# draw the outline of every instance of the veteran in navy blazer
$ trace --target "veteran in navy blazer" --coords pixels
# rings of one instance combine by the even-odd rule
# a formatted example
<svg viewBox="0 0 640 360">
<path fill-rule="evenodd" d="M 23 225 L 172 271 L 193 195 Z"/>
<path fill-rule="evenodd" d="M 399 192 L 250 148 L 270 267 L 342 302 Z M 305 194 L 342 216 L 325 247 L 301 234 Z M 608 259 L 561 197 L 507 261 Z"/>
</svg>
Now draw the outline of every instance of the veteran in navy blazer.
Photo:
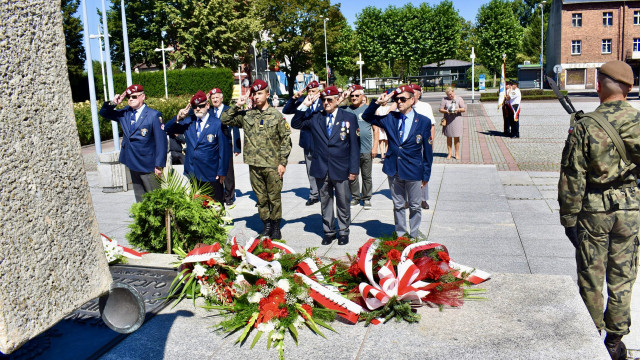
<svg viewBox="0 0 640 360">
<path fill-rule="evenodd" d="M 100 111 L 101 116 L 110 120 L 119 122 L 123 131 L 123 139 L 118 160 L 129 168 L 131 175 L 134 193 L 137 202 L 142 201 L 142 195 L 159 187 L 157 176 L 161 175 L 166 164 L 168 144 L 161 113 L 145 105 L 145 99 L 144 88 L 140 85 L 135 84 L 128 87 L 122 94 L 116 95 L 112 101 L 104 103 Z M 120 110 L 114 109 L 127 97 L 128 105 Z"/>
<path fill-rule="evenodd" d="M 229 165 L 227 175 L 223 184 L 224 190 L 224 200 L 226 205 L 233 205 L 235 192 L 235 176 L 233 160 L 233 156 L 238 156 L 241 152 L 241 144 L 239 128 L 234 126 L 229 126 L 223 125 L 223 129 L 229 141 L 230 146 L 233 150 L 228 152 L 229 160 Z M 218 88 L 213 88 L 208 92 L 208 97 L 211 102 L 211 107 L 210 111 L 217 121 L 220 121 L 222 114 L 230 108 L 230 107 L 223 103 L 223 92 Z"/>
<path fill-rule="evenodd" d="M 200 182 L 209 183 L 212 189 L 214 200 L 222 204 L 224 200 L 223 184 L 228 170 L 229 154 L 231 150 L 226 133 L 223 129 L 220 121 L 216 119 L 214 113 L 210 107 L 204 92 L 200 91 L 192 97 L 188 106 L 180 110 L 176 116 L 166 125 L 166 131 L 171 134 L 184 134 L 187 145 L 184 170 L 185 175 Z M 189 115 L 189 109 L 193 107 L 193 114 Z"/>
<path fill-rule="evenodd" d="M 385 129 L 389 142 L 389 146 L 383 167 L 383 171 L 388 177 L 394 208 L 394 218 L 396 231 L 399 237 L 408 233 L 406 224 L 405 209 L 405 202 L 409 203 L 410 214 L 409 218 L 410 228 L 410 235 L 415 238 L 420 236 L 419 228 L 421 217 L 422 187 L 426 185 L 430 178 L 433 159 L 432 147 L 428 141 L 431 135 L 431 121 L 426 117 L 415 112 L 412 107 L 416 100 L 412 88 L 408 86 L 403 86 L 388 94 L 383 94 L 376 102 L 372 102 L 362 115 L 363 120 Z M 374 115 L 380 104 L 385 103 L 392 97 L 397 101 L 398 111 L 382 116 Z"/>
<path fill-rule="evenodd" d="M 291 122 L 292 127 L 298 129 L 306 128 L 312 132 L 314 144 L 314 152 L 309 174 L 314 177 L 319 189 L 323 221 L 324 236 L 322 244 L 327 246 L 335 239 L 333 201 L 335 196 L 339 229 L 339 245 L 345 245 L 349 242 L 350 208 L 349 199 L 350 195 L 349 180 L 353 181 L 359 173 L 359 166 L 360 148 L 358 134 L 358 124 L 356 116 L 338 108 L 338 89 L 333 86 L 326 89 L 320 94 L 308 96 L 296 112 Z M 307 112 L 308 108 L 321 96 L 324 111 L 318 112 Z"/>
<path fill-rule="evenodd" d="M 313 136 L 310 130 L 302 127 L 299 134 L 299 146 L 304 150 L 305 162 L 310 185 L 310 192 L 308 200 L 306 203 L 307 206 L 313 205 L 319 201 L 319 197 L 318 188 L 314 177 L 310 175 L 310 171 L 314 149 L 314 145 Z M 318 82 L 314 80 L 309 83 L 305 88 L 295 93 L 287 102 L 284 106 L 282 112 L 284 114 L 295 114 L 296 111 L 306 98 L 302 96 L 306 89 L 307 93 L 307 97 L 321 93 L 321 89 Z M 323 111 L 323 106 L 319 98 L 306 110 L 311 113 Z"/>
</svg>

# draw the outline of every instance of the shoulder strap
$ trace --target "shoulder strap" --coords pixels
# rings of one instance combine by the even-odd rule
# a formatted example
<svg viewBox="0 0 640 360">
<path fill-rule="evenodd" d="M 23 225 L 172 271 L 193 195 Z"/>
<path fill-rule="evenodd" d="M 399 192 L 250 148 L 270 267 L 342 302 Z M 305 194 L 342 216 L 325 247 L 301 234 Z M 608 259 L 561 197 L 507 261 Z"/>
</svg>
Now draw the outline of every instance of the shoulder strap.
<svg viewBox="0 0 640 360">
<path fill-rule="evenodd" d="M 588 117 L 594 120 L 602 127 L 613 142 L 614 146 L 624 162 L 626 166 L 630 165 L 627 155 L 627 151 L 624 145 L 623 141 L 618 132 L 605 117 L 600 112 L 595 111 L 583 115 L 583 117 Z"/>
</svg>

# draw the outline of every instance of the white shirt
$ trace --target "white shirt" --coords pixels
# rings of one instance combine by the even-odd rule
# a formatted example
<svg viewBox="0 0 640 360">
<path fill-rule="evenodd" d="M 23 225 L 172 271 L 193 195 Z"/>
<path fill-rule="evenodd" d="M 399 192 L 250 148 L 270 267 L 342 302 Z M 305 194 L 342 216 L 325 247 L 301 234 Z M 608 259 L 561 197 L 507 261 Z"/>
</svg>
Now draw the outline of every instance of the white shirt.
<svg viewBox="0 0 640 360">
<path fill-rule="evenodd" d="M 335 124 L 337 111 L 332 112 L 334 113 L 328 114 L 327 113 L 326 120 L 326 126 L 328 127 L 330 120 L 331 119 L 331 120 L 335 126 Z M 330 117 L 330 115 L 334 115 L 332 117 L 332 119 Z"/>
<path fill-rule="evenodd" d="M 215 108 L 215 113 L 217 118 L 220 118 L 223 110 L 224 104 L 221 104 L 219 107 Z"/>
<path fill-rule="evenodd" d="M 138 121 L 144 108 L 146 107 L 146 104 L 143 104 L 141 107 L 136 110 L 135 115 L 136 122 Z"/>
<path fill-rule="evenodd" d="M 204 130 L 206 126 L 207 121 L 209 117 L 209 113 L 207 112 L 203 118 L 201 120 L 201 135 Z M 197 125 L 197 121 L 196 119 L 196 123 Z M 196 125 L 196 129 L 197 131 L 197 127 Z"/>
<path fill-rule="evenodd" d="M 417 100 L 415 104 L 414 103 L 414 108 L 415 112 L 423 116 L 427 117 L 431 120 L 432 126 L 434 123 L 434 119 L 433 112 L 432 108 L 428 103 Z"/>
<path fill-rule="evenodd" d="M 510 90 L 510 91 L 509 97 L 510 95 L 510 100 L 509 100 L 511 105 L 520 105 L 521 97 L 521 93 L 519 88 L 518 88 Z"/>
</svg>

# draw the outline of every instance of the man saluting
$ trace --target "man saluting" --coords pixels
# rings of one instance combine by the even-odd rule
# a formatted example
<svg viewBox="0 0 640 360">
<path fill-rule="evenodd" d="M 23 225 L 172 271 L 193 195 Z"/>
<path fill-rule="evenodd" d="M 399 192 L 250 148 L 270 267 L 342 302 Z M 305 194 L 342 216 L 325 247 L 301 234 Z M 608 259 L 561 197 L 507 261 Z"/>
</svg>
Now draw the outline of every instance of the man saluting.
<svg viewBox="0 0 640 360">
<path fill-rule="evenodd" d="M 120 152 L 119 161 L 130 169 L 136 203 L 142 201 L 142 195 L 159 187 L 156 176 L 162 175 L 162 170 L 166 163 L 167 153 L 167 138 L 162 121 L 162 113 L 145 105 L 145 94 L 142 86 L 135 84 L 128 87 L 122 94 L 116 95 L 112 101 L 104 103 L 100 111 L 100 115 L 107 119 L 119 122 L 123 130 L 123 140 Z M 129 105 L 120 110 L 114 109 L 126 97 Z"/>
</svg>

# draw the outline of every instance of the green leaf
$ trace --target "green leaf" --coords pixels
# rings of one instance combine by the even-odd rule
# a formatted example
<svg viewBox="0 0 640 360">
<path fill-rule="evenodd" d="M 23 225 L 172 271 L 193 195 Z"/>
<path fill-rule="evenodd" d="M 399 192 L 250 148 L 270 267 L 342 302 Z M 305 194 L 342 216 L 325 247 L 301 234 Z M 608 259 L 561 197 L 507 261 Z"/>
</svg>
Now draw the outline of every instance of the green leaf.
<svg viewBox="0 0 640 360">
<path fill-rule="evenodd" d="M 259 340 L 263 333 L 262 331 L 258 331 L 253 340 L 251 344 L 250 349 L 254 349 L 253 348 Z"/>
<path fill-rule="evenodd" d="M 332 331 L 337 333 L 337 331 L 333 329 L 330 325 L 326 324 L 325 322 L 318 319 L 314 319 L 315 323 L 319 325 Z"/>
<path fill-rule="evenodd" d="M 267 345 L 267 349 L 270 349 L 272 341 L 272 337 L 271 337 L 275 330 L 271 330 L 273 331 L 269 332 L 268 336 Z"/>
<path fill-rule="evenodd" d="M 297 330 L 293 324 L 290 324 L 288 328 L 291 333 L 292 336 L 296 344 L 297 346 L 298 344 L 298 334 Z"/>
<path fill-rule="evenodd" d="M 234 343 L 238 343 L 243 342 L 251 330 L 253 325 L 258 317 L 260 313 L 254 313 L 245 327 L 243 332 L 240 336 Z"/>
</svg>

